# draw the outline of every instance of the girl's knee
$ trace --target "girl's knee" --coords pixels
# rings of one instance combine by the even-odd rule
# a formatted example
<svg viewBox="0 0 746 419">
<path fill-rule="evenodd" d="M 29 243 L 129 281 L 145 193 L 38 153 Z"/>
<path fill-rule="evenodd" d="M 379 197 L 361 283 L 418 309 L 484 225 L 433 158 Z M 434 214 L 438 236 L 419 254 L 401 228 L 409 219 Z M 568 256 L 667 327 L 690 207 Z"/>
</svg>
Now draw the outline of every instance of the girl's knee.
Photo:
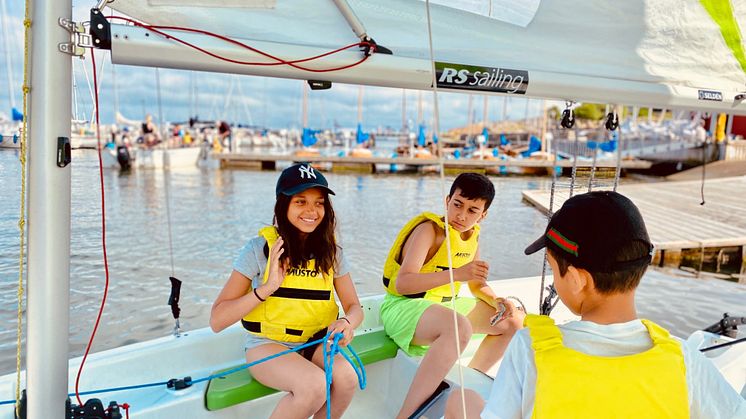
<svg viewBox="0 0 746 419">
<path fill-rule="evenodd" d="M 347 361 L 343 359 L 335 360 L 335 369 L 334 367 L 332 386 L 337 391 L 342 391 L 346 393 L 353 393 L 358 385 L 358 378 L 355 370 L 351 367 Z"/>
<path fill-rule="evenodd" d="M 318 374 L 312 374 L 301 382 L 297 383 L 291 391 L 294 397 L 297 398 L 300 403 L 312 409 L 318 409 L 326 402 L 326 386 L 325 375 L 320 370 Z"/>
</svg>

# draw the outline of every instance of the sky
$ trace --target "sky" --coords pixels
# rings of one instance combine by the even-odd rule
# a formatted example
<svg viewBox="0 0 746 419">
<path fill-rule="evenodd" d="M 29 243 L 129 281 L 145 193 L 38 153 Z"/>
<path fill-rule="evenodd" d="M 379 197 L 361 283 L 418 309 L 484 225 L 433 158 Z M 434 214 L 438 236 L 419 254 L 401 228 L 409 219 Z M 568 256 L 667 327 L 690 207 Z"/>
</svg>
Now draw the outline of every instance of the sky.
<svg viewBox="0 0 746 419">
<path fill-rule="evenodd" d="M 161 112 L 165 121 L 185 121 L 193 114 L 204 120 L 219 119 L 274 128 L 299 128 L 302 124 L 302 81 L 261 77 L 139 67 L 120 65 L 112 66 L 108 52 L 98 51 L 96 57 L 100 85 L 99 92 L 102 123 L 113 123 L 116 108 L 125 118 L 141 121 L 148 112 L 158 122 Z M 1 21 L 0 44 L 0 113 L 10 115 L 12 94 L 17 108 L 22 106 L 23 26 L 24 0 L 5 0 L 7 16 Z M 335 126 L 347 128 L 356 127 L 359 86 L 335 83 L 330 90 L 309 92 L 308 111 L 309 127 L 316 129 L 329 129 Z M 402 96 L 406 94 L 407 116 L 410 128 L 416 124 L 418 91 L 365 86 L 363 98 L 363 128 L 369 130 L 386 127 L 400 128 L 402 124 Z M 92 72 L 90 56 L 83 60 L 74 59 L 73 119 L 90 120 L 92 116 Z M 494 96 L 488 99 L 488 119 L 493 121 L 537 116 L 540 111 L 541 101 L 514 97 L 506 98 Z M 467 125 L 469 95 L 438 92 L 441 131 Z M 73 18 L 77 21 L 88 21 L 88 11 L 96 1 L 73 0 Z M 422 92 L 424 121 L 432 121 L 433 92 Z M 483 96 L 474 96 L 473 121 L 481 121 L 483 113 Z M 12 80 L 9 84 L 6 50 L 10 52 L 10 64 Z M 160 81 L 161 105 L 159 111 L 156 79 Z"/>
</svg>

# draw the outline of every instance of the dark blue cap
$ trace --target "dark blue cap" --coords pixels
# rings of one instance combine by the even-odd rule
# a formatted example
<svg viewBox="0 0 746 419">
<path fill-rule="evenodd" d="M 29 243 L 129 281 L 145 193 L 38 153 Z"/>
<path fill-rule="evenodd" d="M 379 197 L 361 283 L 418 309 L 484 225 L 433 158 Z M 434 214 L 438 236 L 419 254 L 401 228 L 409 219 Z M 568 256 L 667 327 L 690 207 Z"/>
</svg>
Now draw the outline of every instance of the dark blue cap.
<svg viewBox="0 0 746 419">
<path fill-rule="evenodd" d="M 276 188 L 276 196 L 283 195 L 291 196 L 311 188 L 318 187 L 323 189 L 334 196 L 334 192 L 328 187 L 328 183 L 324 176 L 319 171 L 315 169 L 308 163 L 297 163 L 283 170 L 278 180 Z"/>
<path fill-rule="evenodd" d="M 566 201 L 550 220 L 545 233 L 525 249 L 525 254 L 531 254 L 545 247 L 551 248 L 556 254 L 560 254 L 575 267 L 602 272 L 612 272 L 650 263 L 653 250 L 642 215 L 632 201 L 618 193 L 610 191 L 597 191 L 574 196 Z M 621 249 L 629 245 L 633 241 L 644 243 L 650 252 L 630 260 L 615 260 Z"/>
</svg>

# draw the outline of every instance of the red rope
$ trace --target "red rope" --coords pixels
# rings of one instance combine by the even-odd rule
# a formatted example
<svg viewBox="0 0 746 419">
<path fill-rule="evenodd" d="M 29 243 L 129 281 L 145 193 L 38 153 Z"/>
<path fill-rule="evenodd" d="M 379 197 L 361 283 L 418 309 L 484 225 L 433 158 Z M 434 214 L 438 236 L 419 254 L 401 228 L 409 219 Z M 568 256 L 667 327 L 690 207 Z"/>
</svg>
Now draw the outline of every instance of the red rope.
<svg viewBox="0 0 746 419">
<path fill-rule="evenodd" d="M 100 121 L 99 114 L 99 100 L 98 93 L 97 76 L 94 51 L 91 49 L 91 54 L 93 69 L 94 92 L 95 98 L 95 108 L 96 126 L 97 146 L 101 192 L 102 228 L 102 243 L 105 273 L 105 285 L 104 292 L 97 318 L 76 377 L 75 386 L 75 392 L 78 404 L 83 405 L 79 395 L 79 382 L 84 365 L 92 345 L 95 335 L 97 331 L 107 298 L 109 285 L 109 275 L 108 260 L 106 248 L 106 228 L 104 178 L 101 150 Z"/>
<path fill-rule="evenodd" d="M 214 58 L 235 64 L 257 66 L 268 66 L 287 65 L 300 70 L 318 73 L 337 71 L 353 67 L 365 62 L 375 50 L 376 45 L 368 42 L 360 42 L 352 44 L 318 55 L 301 59 L 293 60 L 288 61 L 233 39 L 204 30 L 174 26 L 167 26 L 147 25 L 129 18 L 118 16 L 109 16 L 110 19 L 120 19 L 158 34 L 168 39 L 171 39 L 182 44 Z M 179 38 L 175 36 L 164 32 L 158 29 L 171 30 L 176 30 L 201 34 L 222 40 L 241 47 L 276 61 L 271 63 L 261 62 L 251 62 L 232 59 L 206 50 L 200 47 Z M 371 48 L 371 53 L 364 55 L 359 61 L 346 65 L 332 68 L 320 69 L 314 69 L 298 65 L 296 64 L 315 60 L 332 55 L 351 48 L 364 47 Z"/>
<path fill-rule="evenodd" d="M 123 408 L 125 411 L 126 419 L 129 419 L 129 411 L 130 405 L 127 403 L 123 403 L 125 404 L 117 404 L 117 407 Z M 104 410 L 108 413 L 113 409 L 110 407 Z"/>
</svg>

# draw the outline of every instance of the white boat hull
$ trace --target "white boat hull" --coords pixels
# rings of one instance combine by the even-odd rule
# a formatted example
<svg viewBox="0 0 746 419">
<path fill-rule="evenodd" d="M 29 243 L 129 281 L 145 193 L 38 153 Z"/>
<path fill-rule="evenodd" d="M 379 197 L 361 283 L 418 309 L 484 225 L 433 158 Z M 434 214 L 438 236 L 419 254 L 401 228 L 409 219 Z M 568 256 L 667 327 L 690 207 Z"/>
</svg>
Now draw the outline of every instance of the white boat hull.
<svg viewBox="0 0 746 419">
<path fill-rule="evenodd" d="M 185 333 L 178 337 L 171 336 L 130 345 L 89 355 L 80 384 L 81 391 L 158 382 L 189 376 L 194 380 L 219 370 L 244 363 L 242 347 L 247 333 L 237 324 L 218 334 L 207 328 Z M 86 396 L 82 400 L 92 397 L 100 398 L 106 407 L 111 400 L 132 405 L 130 413 L 133 418 L 156 418 L 177 417 L 200 418 L 257 418 L 268 417 L 282 394 L 278 393 L 216 411 L 206 411 L 204 398 L 207 382 L 203 382 L 177 392 L 163 386 Z M 366 366 L 368 388 L 357 393 L 345 417 L 350 418 L 371 418 L 394 417 L 401 403 L 421 358 L 410 357 L 399 351 L 395 358 L 381 361 Z M 743 394 L 746 390 L 746 344 L 706 353 L 731 385 Z M 535 277 L 490 282 L 499 295 L 513 295 L 521 299 L 532 313 L 537 311 L 540 280 Z M 474 389 L 484 397 L 488 396 L 491 385 L 491 378 L 466 367 L 479 342 L 473 339 L 461 359 L 465 386 Z M 383 296 L 372 296 L 361 299 L 366 317 L 357 334 L 382 330 L 378 309 Z M 0 377 L 0 399 L 12 399 L 15 393 L 15 373 Z M 707 347 L 724 338 L 704 332 L 695 332 L 687 343 L 699 347 Z M 560 302 L 551 315 L 559 324 L 576 318 Z M 74 391 L 75 375 L 81 359 L 77 358 L 69 362 L 69 392 Z M 446 378 L 453 386 L 459 383 L 458 364 L 450 372 Z M 13 406 L 0 406 L 0 419 L 13 418 Z M 443 407 L 441 399 L 426 417 L 440 417 Z M 465 286 L 461 294 L 469 294 Z"/>
<path fill-rule="evenodd" d="M 16 149 L 20 148 L 20 138 L 16 137 L 14 139 L 14 135 L 0 134 L 0 148 Z"/>
<path fill-rule="evenodd" d="M 193 167 L 197 166 L 198 161 L 200 157 L 200 147 L 192 147 L 190 148 L 166 149 L 150 149 L 138 148 L 134 149 L 134 166 L 138 168 L 158 169 L 169 168 L 176 168 Z"/>
</svg>

